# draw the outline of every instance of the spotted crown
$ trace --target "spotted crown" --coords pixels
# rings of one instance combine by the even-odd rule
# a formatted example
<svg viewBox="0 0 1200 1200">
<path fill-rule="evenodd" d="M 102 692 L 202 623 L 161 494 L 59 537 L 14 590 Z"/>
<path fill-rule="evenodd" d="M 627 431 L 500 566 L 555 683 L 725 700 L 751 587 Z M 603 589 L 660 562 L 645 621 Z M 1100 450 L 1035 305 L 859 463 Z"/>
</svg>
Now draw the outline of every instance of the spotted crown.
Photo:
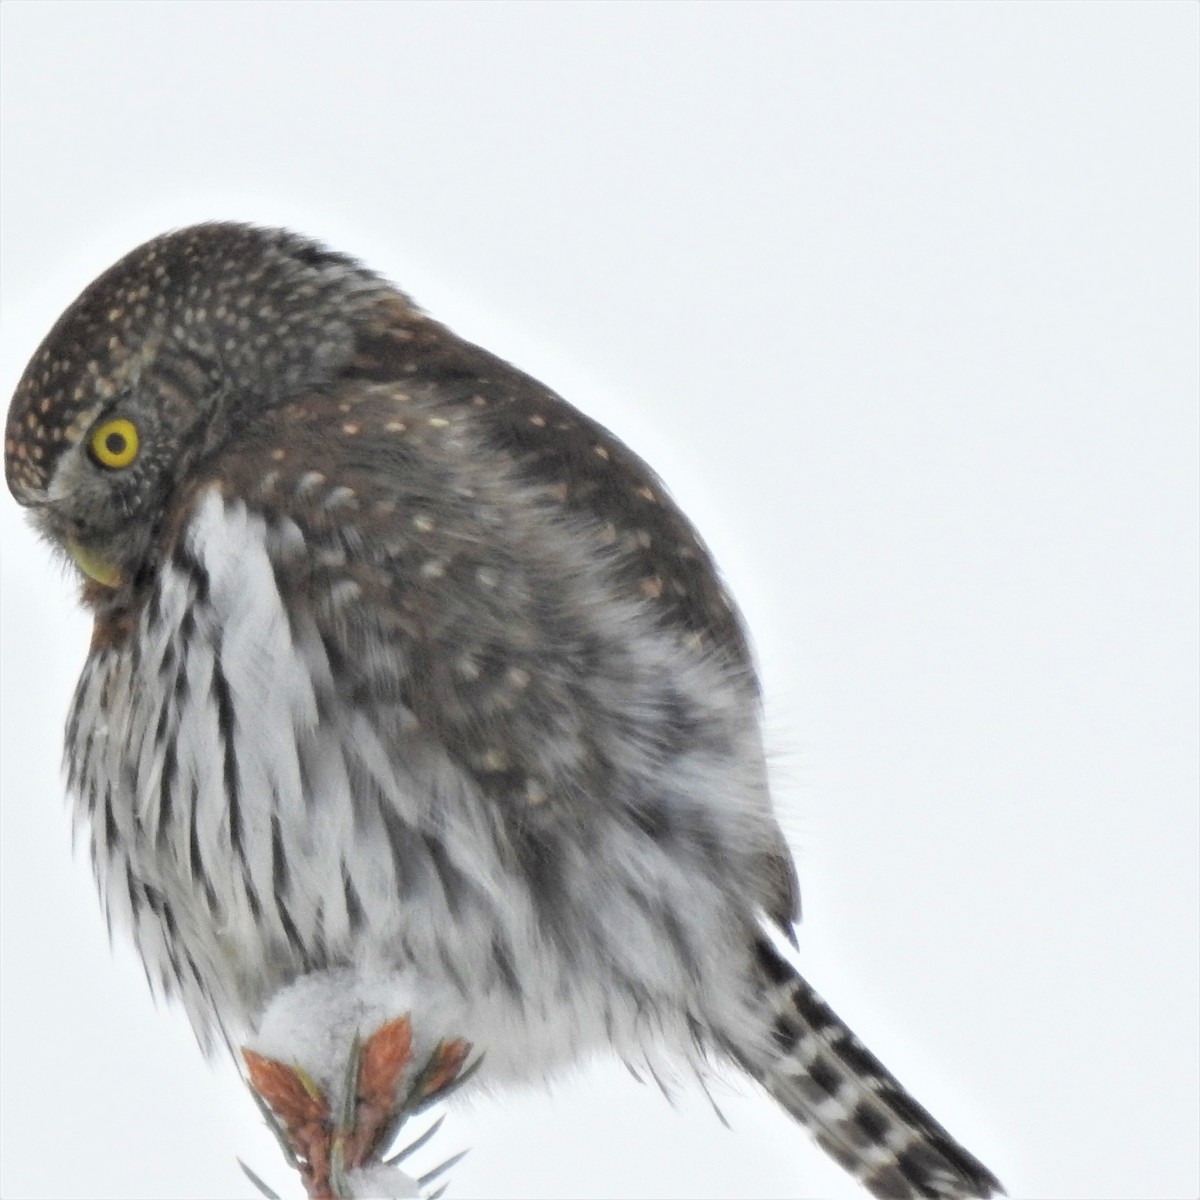
<svg viewBox="0 0 1200 1200">
<path fill-rule="evenodd" d="M 99 412 L 130 385 L 151 383 L 158 397 L 173 428 L 187 429 L 197 382 L 235 384 L 241 396 L 258 394 L 267 403 L 332 377 L 354 352 L 354 314 L 395 290 L 353 260 L 284 231 L 221 222 L 161 236 L 133 251 L 94 281 L 57 322 L 30 363 L 16 390 L 5 433 L 5 470 L 10 489 L 23 503 L 33 503 L 46 487 L 61 451 L 78 441 Z"/>
</svg>

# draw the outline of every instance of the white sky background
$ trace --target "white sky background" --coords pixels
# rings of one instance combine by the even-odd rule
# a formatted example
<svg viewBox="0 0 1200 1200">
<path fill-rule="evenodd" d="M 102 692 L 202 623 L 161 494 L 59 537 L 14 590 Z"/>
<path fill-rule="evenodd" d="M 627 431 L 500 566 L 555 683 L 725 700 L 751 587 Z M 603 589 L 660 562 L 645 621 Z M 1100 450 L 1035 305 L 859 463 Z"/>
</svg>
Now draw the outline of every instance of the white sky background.
<svg viewBox="0 0 1200 1200">
<path fill-rule="evenodd" d="M 806 906 L 801 952 L 811 979 L 927 1106 L 998 1172 L 1014 1197 L 1194 1197 L 1198 1178 L 1197 615 L 1197 25 L 1195 4 L 647 6 L 7 3 L 1 8 L 0 391 L 6 396 L 56 315 L 108 263 L 161 230 L 216 216 L 290 225 L 366 259 L 454 328 L 528 370 L 615 430 L 657 467 L 710 542 L 747 614 L 765 675 L 781 815 L 800 860 Z M 59 768 L 61 723 L 89 635 L 69 586 L 6 496 L 0 497 L 3 835 L 1 1193 L 6 1197 L 247 1197 L 235 1153 L 290 1196 L 297 1191 L 230 1069 L 205 1066 L 180 1013 L 154 1008 L 132 952 L 109 952 L 84 855 L 72 859 Z M 474 1150 L 455 1173 L 452 1196 L 855 1196 L 789 1119 L 747 1088 L 720 1097 L 732 1134 L 685 1088 L 677 1109 L 609 1062 L 541 1093 L 483 1101 L 449 1118 L 435 1151 Z"/>
</svg>

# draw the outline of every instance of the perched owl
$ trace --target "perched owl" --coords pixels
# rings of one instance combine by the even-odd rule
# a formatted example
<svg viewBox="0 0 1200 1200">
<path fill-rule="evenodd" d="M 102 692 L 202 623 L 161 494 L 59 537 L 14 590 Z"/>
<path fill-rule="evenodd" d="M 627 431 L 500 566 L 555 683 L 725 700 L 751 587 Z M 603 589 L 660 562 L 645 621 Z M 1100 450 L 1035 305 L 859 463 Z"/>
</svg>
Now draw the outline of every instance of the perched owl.
<svg viewBox="0 0 1200 1200">
<path fill-rule="evenodd" d="M 790 935 L 799 910 L 794 867 L 772 812 L 761 738 L 759 686 L 740 619 L 701 540 L 645 462 L 550 390 L 425 316 L 404 294 L 352 259 L 285 231 L 212 223 L 164 235 L 135 250 L 94 282 L 58 321 L 24 373 L 7 418 L 7 483 L 40 532 L 78 564 L 95 631 L 65 732 L 70 793 L 91 833 L 94 867 L 110 918 L 130 930 L 153 982 L 180 998 L 204 1044 L 252 1034 L 271 996 L 308 972 L 373 965 L 407 974 L 420 1024 L 422 995 L 457 995 L 465 1029 L 500 1074 L 538 1073 L 602 1044 L 633 1060 L 653 1045 L 691 1060 L 725 1059 L 757 1079 L 868 1192 L 879 1197 L 988 1197 L 998 1180 L 916 1103 L 775 949 L 764 928 Z"/>
</svg>

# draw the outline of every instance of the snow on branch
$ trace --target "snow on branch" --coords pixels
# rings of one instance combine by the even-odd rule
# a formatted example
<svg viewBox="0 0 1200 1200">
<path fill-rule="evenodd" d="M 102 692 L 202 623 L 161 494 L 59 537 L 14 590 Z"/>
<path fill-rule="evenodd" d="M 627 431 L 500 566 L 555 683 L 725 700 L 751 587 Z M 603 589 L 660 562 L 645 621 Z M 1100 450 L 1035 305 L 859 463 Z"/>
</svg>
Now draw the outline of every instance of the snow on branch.
<svg viewBox="0 0 1200 1200">
<path fill-rule="evenodd" d="M 364 990 L 361 976 L 335 970 L 306 976 L 274 997 L 253 1040 L 241 1050 L 249 1089 L 289 1163 L 299 1174 L 310 1200 L 433 1200 L 445 1190 L 445 1182 L 434 1192 L 426 1191 L 464 1156 L 460 1153 L 421 1177 L 410 1176 L 398 1165 L 435 1135 L 442 1120 L 404 1148 L 385 1158 L 406 1122 L 462 1085 L 478 1069 L 479 1058 L 468 1064 L 471 1045 L 461 1038 L 442 1038 L 422 1046 L 407 1015 L 384 1017 L 385 1008 L 396 1001 L 398 991 L 387 978 Z M 245 1164 L 240 1165 L 267 1200 L 279 1199 Z"/>
</svg>

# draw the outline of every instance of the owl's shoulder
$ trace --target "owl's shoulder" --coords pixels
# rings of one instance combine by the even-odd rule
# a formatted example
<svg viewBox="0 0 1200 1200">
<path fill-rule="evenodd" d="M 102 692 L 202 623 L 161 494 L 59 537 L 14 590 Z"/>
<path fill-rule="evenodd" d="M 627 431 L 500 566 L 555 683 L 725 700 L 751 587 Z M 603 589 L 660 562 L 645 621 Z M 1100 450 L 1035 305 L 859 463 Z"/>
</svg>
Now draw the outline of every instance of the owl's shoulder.
<svg viewBox="0 0 1200 1200">
<path fill-rule="evenodd" d="M 615 577 L 626 591 L 652 602 L 664 626 L 680 630 L 707 651 L 714 650 L 744 669 L 752 669 L 749 643 L 741 618 L 703 539 L 652 467 L 613 433 L 538 380 L 406 305 L 394 305 L 360 336 L 359 353 L 348 366 L 341 403 L 377 403 L 389 392 L 408 413 L 428 403 L 435 421 L 449 422 L 448 436 L 508 488 L 537 489 L 546 510 L 589 532 L 612 556 Z M 414 450 L 424 427 L 418 422 L 397 432 Z M 405 417 L 387 410 L 386 398 L 380 422 L 387 429 Z"/>
</svg>

